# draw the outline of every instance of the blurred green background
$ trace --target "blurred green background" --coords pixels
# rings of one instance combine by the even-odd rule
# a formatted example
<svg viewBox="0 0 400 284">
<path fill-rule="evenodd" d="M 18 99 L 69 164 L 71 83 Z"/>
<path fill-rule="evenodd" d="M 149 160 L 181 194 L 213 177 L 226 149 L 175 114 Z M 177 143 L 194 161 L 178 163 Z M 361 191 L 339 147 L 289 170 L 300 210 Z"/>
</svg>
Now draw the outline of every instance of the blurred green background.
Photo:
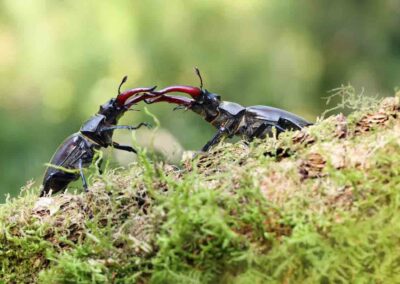
<svg viewBox="0 0 400 284">
<path fill-rule="evenodd" d="M 357 88 L 365 88 L 368 94 L 390 95 L 399 84 L 400 66 L 400 1 L 396 0 L 335 0 L 283 1 L 279 0 L 205 1 L 163 0 L 131 1 L 29 1 L 2 0 L 0 6 L 0 200 L 4 200 L 5 193 L 16 195 L 29 178 L 41 182 L 44 166 L 64 138 L 78 130 L 83 121 L 96 112 L 99 105 L 116 95 L 117 86 L 124 74 L 130 77 L 124 88 L 157 85 L 161 87 L 173 84 L 188 84 L 199 86 L 192 67 L 197 65 L 203 73 L 206 88 L 223 96 L 224 100 L 235 101 L 244 105 L 263 104 L 283 108 L 314 121 L 326 106 L 323 98 L 329 90 L 349 82 Z M 214 132 L 213 128 L 193 113 L 173 112 L 170 104 L 151 105 L 150 110 L 157 115 L 162 124 L 160 135 L 155 138 L 156 147 L 174 146 L 161 150 L 177 161 L 182 149 L 199 149 Z M 120 123 L 129 124 L 152 120 L 142 112 L 130 112 Z M 135 134 L 144 145 L 149 139 L 148 132 L 140 131 Z M 116 135 L 116 141 L 131 141 L 131 136 L 125 132 Z M 126 164 L 135 157 L 123 153 L 118 164 Z"/>
</svg>

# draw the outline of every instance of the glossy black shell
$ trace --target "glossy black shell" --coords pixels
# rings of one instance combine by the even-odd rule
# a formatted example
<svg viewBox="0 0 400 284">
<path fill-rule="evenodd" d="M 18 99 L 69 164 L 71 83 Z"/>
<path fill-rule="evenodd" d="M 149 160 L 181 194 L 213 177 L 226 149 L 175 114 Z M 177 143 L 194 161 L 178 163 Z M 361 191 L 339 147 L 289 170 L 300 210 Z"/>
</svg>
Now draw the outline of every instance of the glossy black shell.
<svg viewBox="0 0 400 284">
<path fill-rule="evenodd" d="M 82 166 L 86 166 L 90 164 L 94 155 L 94 149 L 99 147 L 99 146 L 91 142 L 79 133 L 75 133 L 68 137 L 59 147 L 51 159 L 50 164 L 71 169 L 79 169 L 79 160 L 82 159 Z M 49 166 L 45 173 L 43 183 L 43 188 L 40 195 L 43 196 L 51 190 L 54 193 L 64 190 L 69 183 L 79 178 L 79 173 L 68 173 L 60 169 Z"/>
<path fill-rule="evenodd" d="M 291 126 L 290 128 L 295 129 L 300 129 L 307 126 L 313 124 L 294 114 L 281 109 L 276 108 L 268 106 L 257 105 L 257 106 L 246 107 L 246 112 L 249 114 L 253 114 L 255 119 L 262 120 L 273 123 L 277 124 L 286 129 L 287 129 Z M 285 125 L 279 125 L 283 123 Z"/>
<path fill-rule="evenodd" d="M 89 138 L 91 139 L 103 147 L 107 147 L 111 145 L 112 141 L 113 131 L 105 131 L 103 132 L 99 131 L 103 127 L 112 126 L 106 122 L 106 118 L 104 115 L 100 114 L 96 114 L 84 123 L 80 129 L 80 131 L 84 136 Z"/>
</svg>

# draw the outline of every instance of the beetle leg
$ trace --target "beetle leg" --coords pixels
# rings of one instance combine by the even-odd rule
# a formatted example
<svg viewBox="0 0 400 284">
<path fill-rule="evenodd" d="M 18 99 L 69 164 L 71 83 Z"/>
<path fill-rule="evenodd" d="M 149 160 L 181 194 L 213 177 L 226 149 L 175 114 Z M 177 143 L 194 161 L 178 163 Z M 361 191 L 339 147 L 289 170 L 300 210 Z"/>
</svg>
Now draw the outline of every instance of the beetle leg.
<svg viewBox="0 0 400 284">
<path fill-rule="evenodd" d="M 111 142 L 113 143 L 112 146 L 117 149 L 130 152 L 137 153 L 137 152 L 133 147 L 125 145 L 121 145 L 116 142 Z"/>
<path fill-rule="evenodd" d="M 286 132 L 284 131 L 289 130 L 284 128 L 278 124 L 274 124 L 271 126 L 275 127 L 277 133 L 275 134 L 278 134 L 282 132 Z"/>
<path fill-rule="evenodd" d="M 82 180 L 83 186 L 85 190 L 85 192 L 88 192 L 88 185 L 85 177 L 83 171 L 82 163 L 82 159 L 80 159 L 79 162 L 79 167 L 80 175 Z"/>
<path fill-rule="evenodd" d="M 218 144 L 222 137 L 228 133 L 228 131 L 225 127 L 221 127 L 217 132 L 212 138 L 212 139 L 205 144 L 200 151 L 207 152 L 213 145 Z"/>
<path fill-rule="evenodd" d="M 288 129 L 285 129 L 282 127 L 276 124 L 277 125 L 273 125 L 276 129 L 277 131 L 282 132 L 286 131 Z"/>
<path fill-rule="evenodd" d="M 278 134 L 285 131 L 286 129 L 277 124 L 266 123 L 266 122 L 259 125 L 259 126 L 253 133 L 249 138 L 251 140 L 255 138 L 262 138 L 267 134 L 271 135 L 272 133 L 272 129 L 267 131 L 267 133 L 265 133 L 265 131 L 269 126 L 274 127 L 276 128 L 277 134 Z"/>
<path fill-rule="evenodd" d="M 152 126 L 151 124 L 144 122 L 143 122 L 135 126 L 123 125 L 119 125 L 107 127 L 100 129 L 100 132 L 111 131 L 117 129 L 122 129 L 135 130 L 141 128 L 142 126 L 146 126 L 147 128 L 151 128 Z"/>
<path fill-rule="evenodd" d="M 250 141 L 251 140 L 255 138 L 259 138 L 263 136 L 262 135 L 267 127 L 268 127 L 268 124 L 266 123 L 262 123 L 253 133 L 250 137 Z"/>
</svg>

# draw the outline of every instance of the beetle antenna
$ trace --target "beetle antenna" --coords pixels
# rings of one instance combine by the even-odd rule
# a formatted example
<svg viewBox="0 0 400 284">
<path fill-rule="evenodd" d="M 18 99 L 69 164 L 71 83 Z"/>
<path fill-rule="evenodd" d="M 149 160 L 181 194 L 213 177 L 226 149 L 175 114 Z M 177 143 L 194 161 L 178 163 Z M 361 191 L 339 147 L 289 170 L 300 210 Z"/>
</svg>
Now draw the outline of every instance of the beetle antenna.
<svg viewBox="0 0 400 284">
<path fill-rule="evenodd" d="M 200 73 L 200 69 L 199 71 L 198 67 L 193 68 L 195 69 L 195 72 L 198 77 L 199 77 L 200 81 L 200 88 L 202 91 L 203 87 L 203 81 L 202 77 Z"/>
<path fill-rule="evenodd" d="M 122 80 L 118 88 L 118 97 L 121 93 L 121 91 L 120 91 L 123 84 L 127 81 L 128 77 L 129 76 L 125 75 Z"/>
</svg>

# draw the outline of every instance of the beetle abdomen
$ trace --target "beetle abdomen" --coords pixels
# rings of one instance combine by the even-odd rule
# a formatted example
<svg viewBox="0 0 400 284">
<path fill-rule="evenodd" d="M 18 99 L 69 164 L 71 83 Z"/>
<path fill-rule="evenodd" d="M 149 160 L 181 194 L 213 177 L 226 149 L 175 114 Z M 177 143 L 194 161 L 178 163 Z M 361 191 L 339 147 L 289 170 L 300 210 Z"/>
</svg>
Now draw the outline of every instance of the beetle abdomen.
<svg viewBox="0 0 400 284">
<path fill-rule="evenodd" d="M 291 130 L 299 130 L 306 126 L 312 125 L 311 123 L 300 117 L 292 113 L 279 109 L 267 106 L 253 106 L 246 108 L 246 112 L 235 134 L 242 136 L 248 139 L 259 138 L 265 138 L 263 137 L 274 135 L 275 131 L 278 134 L 284 131 Z"/>
<path fill-rule="evenodd" d="M 54 172 L 47 176 L 45 178 L 43 182 L 43 188 L 41 191 L 40 196 L 42 197 L 52 191 L 52 193 L 56 193 L 65 190 L 70 182 L 77 180 L 80 176 L 77 174 L 73 174 L 67 173 L 59 170 L 55 172 Z"/>
<path fill-rule="evenodd" d="M 55 167 L 49 166 L 46 170 L 43 181 L 43 188 L 40 194 L 42 196 L 50 192 L 55 193 L 63 190 L 67 187 L 69 183 L 79 178 L 79 173 L 70 173 L 56 167 L 60 167 L 74 170 L 79 168 L 79 161 L 82 160 L 84 166 L 91 162 L 94 154 L 92 148 L 93 144 L 86 139 L 79 133 L 75 133 L 68 137 L 59 147 L 52 158 L 50 164 L 55 166 Z"/>
<path fill-rule="evenodd" d="M 286 129 L 289 127 L 292 129 L 300 129 L 307 126 L 312 125 L 312 124 L 299 116 L 281 109 L 276 108 L 267 106 L 263 106 L 259 105 L 260 106 L 252 106 L 245 109 L 250 113 L 254 114 L 256 119 L 263 120 L 273 123 L 277 124 L 282 123 L 282 127 Z"/>
</svg>

